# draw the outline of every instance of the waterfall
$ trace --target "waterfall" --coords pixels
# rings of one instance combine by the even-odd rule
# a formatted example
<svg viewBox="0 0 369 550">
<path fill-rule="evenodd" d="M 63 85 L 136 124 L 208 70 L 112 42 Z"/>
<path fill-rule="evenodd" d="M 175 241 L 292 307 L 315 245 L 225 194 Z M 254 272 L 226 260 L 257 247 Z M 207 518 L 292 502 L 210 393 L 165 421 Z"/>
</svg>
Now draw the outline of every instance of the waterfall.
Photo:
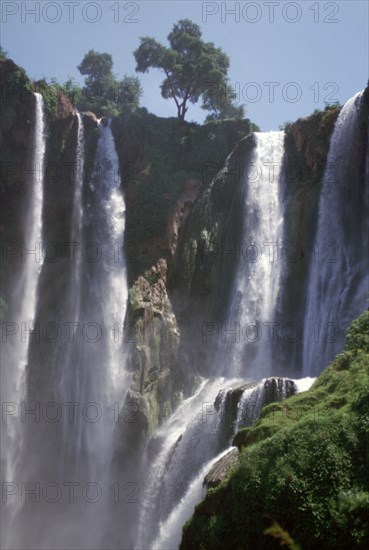
<svg viewBox="0 0 369 550">
<path fill-rule="evenodd" d="M 303 372 L 305 376 L 318 374 L 333 358 L 343 348 L 345 332 L 351 321 L 366 309 L 368 305 L 369 277 L 368 252 L 369 219 L 368 196 L 368 173 L 366 182 L 362 181 L 358 158 L 360 151 L 360 137 L 359 116 L 362 97 L 362 91 L 348 101 L 342 109 L 336 122 L 331 139 L 319 205 L 318 224 L 316 238 L 315 253 L 311 263 L 304 323 L 303 358 Z"/>
<path fill-rule="evenodd" d="M 119 405 L 123 404 L 130 379 L 125 369 L 124 324 L 128 293 L 123 245 L 125 225 L 125 207 L 119 172 L 119 164 L 110 122 L 101 123 L 92 176 L 88 182 L 85 175 L 84 129 L 81 115 L 77 114 L 75 163 L 72 184 L 70 225 L 68 229 L 73 252 L 68 258 L 63 254 L 58 263 L 44 262 L 40 278 L 36 320 L 42 327 L 51 324 L 59 329 L 60 338 L 31 340 L 27 370 L 27 407 L 31 409 L 39 402 L 42 411 L 46 404 L 52 404 L 51 416 L 59 415 L 56 421 L 50 421 L 44 412 L 39 422 L 28 421 L 22 425 L 22 445 L 18 467 L 10 479 L 21 487 L 22 483 L 31 488 L 38 484 L 41 495 L 39 502 L 29 499 L 23 500 L 9 529 L 11 533 L 10 547 L 19 549 L 31 547 L 43 549 L 90 548 L 100 549 L 108 543 L 104 537 L 109 520 L 112 493 L 109 488 L 112 484 L 110 468 L 114 451 L 114 437 L 118 420 Z M 45 497 L 41 490 L 51 484 L 59 496 L 56 501 Z M 12 501 L 19 503 L 21 496 L 17 494 Z M 50 281 L 56 282 L 54 288 L 50 290 Z M 71 482 L 74 486 L 70 493 Z"/>
<path fill-rule="evenodd" d="M 310 387 L 316 375 L 343 346 L 342 336 L 350 321 L 367 306 L 369 271 L 364 265 L 368 244 L 369 200 L 365 194 L 369 183 L 369 157 L 364 184 L 356 161 L 360 139 L 359 111 L 363 94 L 358 94 L 342 108 L 332 136 L 320 200 L 315 250 L 310 268 L 304 323 L 303 358 L 303 380 L 274 377 L 281 366 L 276 358 L 274 336 L 282 279 L 284 132 L 254 133 L 255 146 L 242 172 L 243 222 L 240 246 L 235 242 L 238 260 L 231 297 L 221 337 L 222 351 L 216 360 L 223 363 L 222 376 L 200 381 L 194 394 L 186 399 L 151 437 L 138 461 L 136 447 L 130 457 L 123 435 L 121 405 L 125 405 L 133 374 L 128 371 L 125 323 L 128 295 L 126 261 L 123 251 L 126 212 L 118 159 L 110 119 L 98 120 L 99 133 L 92 172 L 88 168 L 89 147 L 81 113 L 75 116 L 70 140 L 59 158 L 69 160 L 75 143 L 74 169 L 69 184 L 58 190 L 45 182 L 45 128 L 42 96 L 35 93 L 35 116 L 28 162 L 27 188 L 21 261 L 12 288 L 5 325 L 9 335 L 3 352 L 2 401 L 9 405 L 2 445 L 3 480 L 11 487 L 4 506 L 7 532 L 2 534 L 1 547 L 22 550 L 29 548 L 64 550 L 77 549 L 123 548 L 134 537 L 135 549 L 171 550 L 179 545 L 182 527 L 205 492 L 203 481 L 208 470 L 229 452 L 235 432 L 254 423 L 266 403 L 278 402 Z M 64 252 L 53 262 L 43 255 L 49 231 L 45 227 L 49 205 L 61 198 L 67 215 L 51 227 L 52 238 L 69 240 L 71 256 Z M 139 396 L 139 421 L 145 422 L 162 394 L 159 379 L 156 397 Z M 139 495 L 139 500 L 116 499 L 118 491 L 134 488 Z M 29 337 L 21 338 L 21 325 L 33 332 Z M 29 411 L 20 422 L 21 404 Z M 37 405 L 43 413 L 37 420 Z M 52 328 L 45 338 L 44 327 Z M 322 258 L 321 249 L 330 252 Z"/>
<path fill-rule="evenodd" d="M 279 290 L 281 266 L 278 250 L 281 240 L 283 221 L 280 197 L 280 184 L 282 168 L 284 132 L 269 132 L 267 133 L 255 133 L 256 143 L 250 163 L 244 169 L 244 221 L 239 262 L 230 310 L 227 321 L 227 330 L 234 333 L 223 336 L 227 343 L 226 363 L 231 362 L 233 371 L 237 376 L 244 372 L 256 379 L 271 374 L 272 350 L 268 324 L 274 321 L 274 310 Z"/>
<path fill-rule="evenodd" d="M 34 93 L 35 107 L 31 145 L 28 155 L 27 166 L 26 194 L 27 206 L 21 248 L 21 256 L 20 267 L 11 303 L 11 311 L 7 318 L 9 322 L 5 323 L 11 331 L 11 337 L 7 336 L 2 351 L 2 403 L 13 403 L 16 407 L 24 396 L 24 373 L 27 361 L 28 351 L 28 340 L 21 337 L 22 328 L 32 329 L 35 319 L 37 292 L 39 277 L 41 271 L 43 258 L 41 253 L 42 235 L 43 183 L 45 148 L 45 125 L 43 107 L 43 97 L 38 93 Z M 7 416 L 2 447 L 2 459 L 4 479 L 12 479 L 17 461 L 20 443 L 19 436 L 19 421 L 13 416 Z"/>
</svg>

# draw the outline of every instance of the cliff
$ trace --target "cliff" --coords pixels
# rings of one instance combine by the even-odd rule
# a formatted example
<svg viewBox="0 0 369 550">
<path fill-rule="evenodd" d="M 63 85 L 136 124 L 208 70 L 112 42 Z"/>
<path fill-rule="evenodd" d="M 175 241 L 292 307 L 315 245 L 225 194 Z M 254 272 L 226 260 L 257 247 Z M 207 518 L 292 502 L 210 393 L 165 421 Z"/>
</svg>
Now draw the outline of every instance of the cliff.
<svg viewBox="0 0 369 550">
<path fill-rule="evenodd" d="M 236 145 L 239 140 L 256 128 L 249 120 L 212 122 L 202 126 L 173 119 L 163 119 L 150 114 L 143 108 L 113 120 L 112 128 L 120 161 L 120 169 L 127 207 L 125 241 L 125 251 L 130 291 L 127 319 L 135 335 L 131 347 L 129 366 L 133 376 L 133 382 L 127 399 L 139 409 L 142 420 L 133 430 L 125 426 L 125 438 L 142 444 L 174 409 L 185 395 L 191 393 L 197 382 L 198 371 L 189 367 L 189 362 L 183 358 L 183 350 L 188 348 L 183 318 L 179 321 L 174 294 L 182 278 L 178 274 L 177 258 L 182 256 L 181 242 L 183 229 L 192 219 L 191 214 L 198 200 L 209 187 L 211 179 L 222 167 L 227 155 Z M 218 205 L 218 212 L 221 216 L 222 209 Z"/>
</svg>

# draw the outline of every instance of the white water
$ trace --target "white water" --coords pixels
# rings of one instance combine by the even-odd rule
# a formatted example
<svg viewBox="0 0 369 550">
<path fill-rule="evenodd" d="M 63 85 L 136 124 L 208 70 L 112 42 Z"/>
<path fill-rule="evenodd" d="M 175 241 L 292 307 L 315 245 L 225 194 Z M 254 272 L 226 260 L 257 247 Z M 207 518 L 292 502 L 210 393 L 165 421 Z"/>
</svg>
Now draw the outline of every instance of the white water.
<svg viewBox="0 0 369 550">
<path fill-rule="evenodd" d="M 22 324 L 28 329 L 32 329 L 34 325 L 38 282 L 43 260 L 41 252 L 42 238 L 43 181 L 45 148 L 45 127 L 42 95 L 35 93 L 35 109 L 31 149 L 28 154 L 27 169 L 28 176 L 26 181 L 27 189 L 27 206 L 23 229 L 24 234 L 18 279 L 14 295 L 14 303 L 11 303 L 11 312 L 10 319 L 15 328 L 15 336 L 8 337 L 2 349 L 2 359 L 1 363 L 2 373 L 2 402 L 14 403 L 17 407 L 24 395 L 24 374 L 28 356 L 29 342 L 28 338 L 21 339 L 21 328 Z M 12 479 L 18 459 L 20 445 L 19 434 L 19 421 L 13 416 L 7 416 L 5 427 L 3 423 L 1 451 L 4 468 L 3 474 L 5 479 Z"/>
<path fill-rule="evenodd" d="M 235 434 L 238 430 L 243 427 L 249 426 L 253 423 L 255 419 L 259 417 L 261 409 L 265 403 L 265 395 L 266 391 L 265 386 L 266 379 L 262 379 L 256 386 L 245 389 L 240 400 L 239 401 L 237 409 L 237 416 L 234 429 Z M 308 377 L 303 379 L 276 378 L 278 389 L 278 400 L 281 401 L 285 399 L 288 395 L 287 390 L 287 384 L 293 382 L 295 387 L 295 393 L 300 393 L 308 390 L 317 378 Z"/>
<path fill-rule="evenodd" d="M 170 514 L 164 523 L 160 523 L 159 533 L 152 545 L 152 550 L 173 550 L 179 548 L 182 534 L 182 527 L 193 514 L 195 506 L 201 501 L 205 494 L 203 482 L 206 475 L 216 462 L 229 452 L 232 448 L 228 448 L 202 466 L 194 479 L 190 484 L 185 494 Z"/>
<path fill-rule="evenodd" d="M 303 376 L 317 375 L 343 347 L 345 331 L 352 320 L 367 308 L 369 287 L 368 258 L 369 213 L 368 206 L 368 180 L 363 194 L 354 178 L 357 170 L 357 151 L 360 144 L 358 117 L 362 91 L 348 101 L 340 112 L 332 135 L 319 205 L 318 224 L 316 239 L 316 254 L 311 263 L 304 323 L 303 360 Z M 359 213 L 363 210 L 364 214 L 361 219 Z"/>
<path fill-rule="evenodd" d="M 125 366 L 124 333 L 123 329 L 128 295 L 123 245 L 125 222 L 125 206 L 121 188 L 118 158 L 110 125 L 101 125 L 92 180 L 84 183 L 84 146 L 82 117 L 78 116 L 76 157 L 71 202 L 73 210 L 69 229 L 72 241 L 76 244 L 72 262 L 62 257 L 58 265 L 44 264 L 40 286 L 39 308 L 41 322 L 56 322 L 60 325 L 75 323 L 83 328 L 89 323 L 98 328 L 98 338 L 94 329 L 88 333 L 89 337 L 81 337 L 81 329 L 77 328 L 74 339 L 70 340 L 65 332 L 55 344 L 42 340 L 32 343 L 33 350 L 28 379 L 30 393 L 43 403 L 54 402 L 63 410 L 61 422 L 24 423 L 19 465 L 11 479 L 31 487 L 38 483 L 42 486 L 51 482 L 61 488 L 61 497 L 57 505 L 44 498 L 37 504 L 29 500 L 22 504 L 13 523 L 9 547 L 20 549 L 24 548 L 57 549 L 78 548 L 101 549 L 106 543 L 104 536 L 108 525 L 112 494 L 108 487 L 115 481 L 110 479 L 110 466 L 113 456 L 117 409 L 114 404 L 123 405 L 129 381 Z M 82 494 L 82 488 L 88 482 L 101 489 L 101 498 L 90 504 Z M 64 483 L 76 483 L 76 496 L 72 501 Z M 72 420 L 63 405 L 67 403 L 77 403 Z M 86 243 L 94 243 L 92 262 L 86 254 Z M 49 279 L 57 282 L 55 295 L 50 294 Z M 40 382 L 32 387 L 33 373 L 39 373 Z M 83 416 L 82 409 L 89 403 L 95 404 Z M 96 415 L 100 418 L 95 423 L 86 419 Z M 21 502 L 18 494 L 12 501 Z M 50 304 L 50 296 L 57 301 Z"/>
<path fill-rule="evenodd" d="M 258 379 L 272 374 L 272 347 L 268 337 L 268 331 L 264 323 L 273 322 L 275 306 L 279 290 L 281 266 L 278 253 L 283 227 L 283 220 L 280 196 L 280 185 L 284 146 L 284 132 L 269 132 L 267 133 L 255 133 L 257 143 L 249 165 L 245 167 L 244 180 L 245 189 L 244 218 L 241 247 L 242 252 L 236 278 L 227 325 L 229 329 L 240 326 L 240 337 L 238 342 L 233 342 L 227 348 L 231 356 L 232 370 L 236 376 L 246 372 L 251 378 Z M 233 336 L 227 336 L 227 342 L 231 342 Z"/>
<path fill-rule="evenodd" d="M 237 409 L 237 414 L 234 431 L 237 433 L 241 426 L 243 427 L 251 424 L 254 419 L 257 418 L 263 405 L 265 390 L 264 386 L 265 378 L 255 387 L 245 389 L 240 400 L 239 401 Z"/>
<path fill-rule="evenodd" d="M 243 381 L 239 379 L 228 380 L 223 377 L 203 382 L 195 395 L 185 401 L 182 405 L 163 426 L 153 436 L 153 441 L 161 443 L 161 448 L 157 456 L 149 467 L 149 477 L 145 482 L 145 487 L 141 509 L 136 549 L 151 548 L 152 541 L 157 532 L 159 521 L 164 521 L 187 491 L 190 484 L 204 464 L 218 454 L 221 449 L 220 435 L 222 418 L 221 409 L 218 413 L 214 407 L 214 401 L 220 390 L 224 390 L 224 397 L 227 389 L 241 385 Z"/>
<path fill-rule="evenodd" d="M 129 377 L 125 368 L 124 333 L 123 329 L 127 303 L 128 291 L 123 247 L 125 224 L 125 205 L 121 189 L 118 158 L 109 121 L 108 125 L 100 125 L 100 135 L 97 147 L 94 172 L 89 187 L 83 215 L 84 228 L 82 241 L 95 242 L 102 254 L 96 262 L 83 262 L 79 295 L 83 297 L 79 311 L 79 321 L 96 323 L 101 329 L 101 337 L 96 343 L 86 342 L 79 344 L 73 370 L 66 377 L 67 399 L 83 403 L 96 402 L 103 412 L 102 420 L 96 424 L 80 421 L 71 430 L 70 425 L 66 434 L 71 446 L 70 460 L 75 464 L 72 469 L 77 480 L 84 479 L 98 483 L 104 490 L 103 499 L 96 508 L 85 506 L 86 515 L 85 521 L 90 533 L 84 539 L 85 547 L 98 548 L 103 544 L 100 538 L 107 523 L 108 506 L 109 468 L 113 456 L 115 423 L 113 411 L 108 409 L 116 403 L 123 404 L 129 384 Z M 81 526 L 76 525 L 75 541 L 82 539 Z M 69 463 L 64 471 L 70 471 Z"/>
</svg>

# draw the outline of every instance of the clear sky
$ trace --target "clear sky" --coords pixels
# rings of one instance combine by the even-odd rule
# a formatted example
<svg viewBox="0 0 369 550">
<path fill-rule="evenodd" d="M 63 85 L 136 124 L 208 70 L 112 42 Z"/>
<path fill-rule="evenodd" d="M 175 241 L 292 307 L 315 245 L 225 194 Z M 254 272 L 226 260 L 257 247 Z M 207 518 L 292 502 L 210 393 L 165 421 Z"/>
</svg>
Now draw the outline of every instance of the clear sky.
<svg viewBox="0 0 369 550">
<path fill-rule="evenodd" d="M 151 0 L 142 1 L 88 0 L 1 0 L 1 25 L 2 45 L 14 61 L 25 68 L 29 76 L 34 79 L 55 77 L 63 83 L 70 76 L 80 83 L 84 81 L 76 68 L 89 49 L 112 54 L 115 74 L 119 77 L 135 74 L 135 61 L 132 53 L 138 46 L 140 36 L 152 36 L 165 44 L 174 23 L 183 18 L 188 18 L 200 25 L 204 39 L 220 46 L 230 59 L 230 82 L 238 94 L 239 102 L 245 104 L 247 116 L 264 130 L 277 130 L 281 124 L 309 114 L 315 109 L 324 107 L 325 102 L 344 102 L 365 86 L 368 80 L 368 0 L 333 1 L 305 0 L 294 2 L 285 0 L 236 2 Z M 146 75 L 139 74 L 144 91 L 141 104 L 159 116 L 176 116 L 175 102 L 161 98 L 159 86 L 163 76 L 158 70 L 152 70 Z M 207 114 L 198 106 L 190 105 L 186 119 L 201 122 Z"/>
</svg>

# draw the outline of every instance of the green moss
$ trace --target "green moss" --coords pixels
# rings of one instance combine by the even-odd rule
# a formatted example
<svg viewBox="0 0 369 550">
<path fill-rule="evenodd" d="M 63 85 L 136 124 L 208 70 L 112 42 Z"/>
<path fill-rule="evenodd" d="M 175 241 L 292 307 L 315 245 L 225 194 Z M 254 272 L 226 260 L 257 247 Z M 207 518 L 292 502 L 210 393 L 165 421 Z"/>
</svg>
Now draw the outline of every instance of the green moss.
<svg viewBox="0 0 369 550">
<path fill-rule="evenodd" d="M 259 420 L 252 427 L 239 431 L 234 440 L 241 450 L 240 458 L 230 477 L 217 488 L 209 492 L 207 496 L 198 506 L 192 519 L 185 527 L 181 549 L 204 547 L 208 550 L 221 547 L 234 548 L 278 548 L 279 540 L 264 536 L 264 531 L 270 521 L 276 521 L 303 550 L 323 548 L 327 549 L 366 548 L 369 537 L 369 315 L 367 311 L 349 328 L 345 352 L 339 355 L 320 376 L 309 391 L 290 398 L 283 402 L 269 405 L 263 409 Z"/>
</svg>

